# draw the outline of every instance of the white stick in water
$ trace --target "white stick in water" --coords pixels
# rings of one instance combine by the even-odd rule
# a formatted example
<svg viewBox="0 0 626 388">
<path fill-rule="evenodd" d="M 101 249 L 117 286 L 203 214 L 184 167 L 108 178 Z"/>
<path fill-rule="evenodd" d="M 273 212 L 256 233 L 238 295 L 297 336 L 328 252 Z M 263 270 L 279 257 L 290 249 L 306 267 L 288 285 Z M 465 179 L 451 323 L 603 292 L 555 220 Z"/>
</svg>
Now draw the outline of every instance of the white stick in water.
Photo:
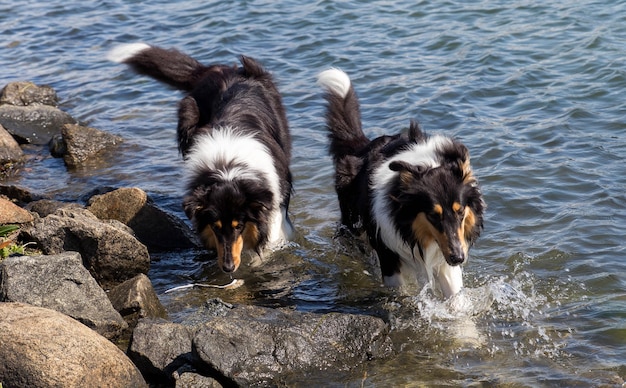
<svg viewBox="0 0 626 388">
<path fill-rule="evenodd" d="M 194 283 L 176 287 L 168 289 L 164 293 L 168 293 L 195 287 L 215 288 L 220 289 L 234 289 L 239 287 L 244 284 L 243 279 L 233 279 L 231 282 L 225 285 L 218 285 L 208 284 Z"/>
</svg>

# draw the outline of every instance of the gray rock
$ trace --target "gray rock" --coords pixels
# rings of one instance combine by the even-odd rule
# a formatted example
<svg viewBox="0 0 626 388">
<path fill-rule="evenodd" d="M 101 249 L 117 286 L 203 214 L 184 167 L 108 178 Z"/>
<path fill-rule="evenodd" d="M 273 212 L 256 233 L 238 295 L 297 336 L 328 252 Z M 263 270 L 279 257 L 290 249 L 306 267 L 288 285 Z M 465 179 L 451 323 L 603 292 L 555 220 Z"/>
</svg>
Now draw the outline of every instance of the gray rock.
<svg viewBox="0 0 626 388">
<path fill-rule="evenodd" d="M 184 368 L 180 368 L 183 369 L 174 373 L 175 383 L 175 388 L 220 388 L 223 386 L 217 380 L 210 377 L 204 376 L 194 372 L 193 370 L 184 370 Z"/>
<path fill-rule="evenodd" d="M 104 292 L 82 264 L 81 256 L 75 252 L 66 252 L 58 255 L 46 256 L 26 256 L 10 257 L 0 262 L 0 274 L 2 275 L 0 285 L 0 302 L 20 302 L 55 310 L 74 318 L 105 337 L 111 339 L 120 335 L 122 331 L 127 328 L 127 324 L 113 306 Z"/>
<path fill-rule="evenodd" d="M 87 209 L 101 219 L 115 219 L 129 226 L 135 233 L 136 237 L 152 251 L 167 251 L 175 249 L 183 249 L 196 248 L 200 245 L 194 232 L 181 220 L 164 211 L 157 207 L 144 191 L 138 188 L 122 188 L 99 195 L 95 195 L 89 199 Z"/>
<path fill-rule="evenodd" d="M 160 302 L 148 277 L 142 273 L 126 281 L 111 290 L 108 294 L 108 296 L 114 308 L 121 314 L 131 327 L 135 327 L 139 318 L 167 318 L 166 310 Z"/>
<path fill-rule="evenodd" d="M 55 311 L 19 303 L 0 303 L 0 363 L 0 380 L 4 387 L 28 387 L 32 388 L 59 387 L 147 387 L 143 377 L 124 353 L 111 342 L 72 318 Z"/>
<path fill-rule="evenodd" d="M 62 208 L 53 213 L 35 221 L 32 226 L 25 227 L 22 231 L 22 238 L 28 241 L 35 241 L 44 254 L 57 254 L 66 251 L 76 251 L 80 253 L 83 259 L 83 264 L 98 281 L 106 286 L 120 283 L 131 278 L 140 273 L 147 273 L 150 265 L 150 258 L 147 248 L 123 228 L 110 223 L 102 222 L 90 212 L 84 209 Z"/>
<path fill-rule="evenodd" d="M 192 346 L 193 328 L 179 324 L 164 321 L 140 320 L 133 333 L 128 352 L 129 356 L 149 381 L 162 381 L 166 380 L 171 383 L 174 379 L 173 373 L 179 368 L 193 363 L 192 354 Z"/>
<path fill-rule="evenodd" d="M 388 327 L 381 319 L 369 316 L 336 313 L 322 314 L 305 313 L 288 310 L 272 309 L 253 306 L 236 306 L 224 316 L 212 319 L 199 327 L 193 340 L 194 355 L 202 362 L 195 364 L 202 372 L 216 371 L 229 381 L 244 386 L 272 381 L 282 373 L 311 370 L 348 370 L 370 359 L 386 357 L 392 353 L 391 341 L 388 335 Z"/>
<path fill-rule="evenodd" d="M 97 155 L 106 149 L 124 142 L 122 138 L 102 131 L 94 128 L 73 124 L 65 124 L 61 130 L 63 141 L 65 146 L 63 158 L 67 166 L 72 167 L 77 167 L 87 160 Z"/>
<path fill-rule="evenodd" d="M 47 145 L 55 134 L 60 134 L 65 124 L 76 124 L 77 122 L 73 117 L 57 108 L 46 105 L 16 106 L 6 104 L 0 106 L 0 124 L 21 143 L 27 143 L 39 145 Z"/>
<path fill-rule="evenodd" d="M 56 212 L 60 209 L 76 209 L 80 210 L 85 208 L 79 204 L 47 199 L 41 199 L 33 202 L 28 203 L 25 207 L 25 209 L 37 214 L 41 217 L 45 217 L 52 214 Z"/>
<path fill-rule="evenodd" d="M 47 85 L 43 85 L 39 86 L 31 82 L 25 81 L 20 81 L 7 84 L 0 93 L 0 104 L 6 104 L 18 106 L 39 105 L 43 105 L 58 106 L 58 98 L 54 89 Z"/>
<path fill-rule="evenodd" d="M 33 193 L 28 189 L 26 188 L 14 185 L 6 185 L 0 184 L 0 194 L 6 196 L 11 199 L 16 201 L 21 204 L 25 204 L 42 198 L 40 195 Z"/>
<path fill-rule="evenodd" d="M 16 140 L 13 137 L 1 124 L 0 126 L 0 169 L 8 163 L 13 163 L 18 162 L 23 160 L 24 154 Z"/>
</svg>

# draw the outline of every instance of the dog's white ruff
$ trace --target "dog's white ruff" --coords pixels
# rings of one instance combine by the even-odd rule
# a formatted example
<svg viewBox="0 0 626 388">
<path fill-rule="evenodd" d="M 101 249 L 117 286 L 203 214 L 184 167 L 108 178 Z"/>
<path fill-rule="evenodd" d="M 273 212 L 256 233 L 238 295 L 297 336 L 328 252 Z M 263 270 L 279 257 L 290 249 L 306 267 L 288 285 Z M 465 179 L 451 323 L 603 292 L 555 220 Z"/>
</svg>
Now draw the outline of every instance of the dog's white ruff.
<svg viewBox="0 0 626 388">
<path fill-rule="evenodd" d="M 206 170 L 216 171 L 224 181 L 234 181 L 240 179 L 263 180 L 273 194 L 272 211 L 270 217 L 270 229 L 268 235 L 268 242 L 272 245 L 280 244 L 290 239 L 293 230 L 287 219 L 286 211 L 280 207 L 281 196 L 280 191 L 280 181 L 271 155 L 267 147 L 253 136 L 240 133 L 230 127 L 214 128 L 211 133 L 203 134 L 195 139 L 195 143 L 186 158 L 187 169 L 188 173 L 187 180 L 193 179 L 199 173 Z M 232 167 L 225 167 L 231 162 L 236 165 Z"/>
</svg>

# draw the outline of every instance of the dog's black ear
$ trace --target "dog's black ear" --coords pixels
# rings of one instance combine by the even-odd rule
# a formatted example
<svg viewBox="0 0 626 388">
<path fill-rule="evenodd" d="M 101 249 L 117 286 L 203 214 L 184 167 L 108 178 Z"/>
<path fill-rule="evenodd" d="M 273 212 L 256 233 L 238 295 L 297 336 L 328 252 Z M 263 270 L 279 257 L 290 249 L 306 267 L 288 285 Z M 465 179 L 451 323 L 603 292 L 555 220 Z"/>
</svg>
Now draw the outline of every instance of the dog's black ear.
<svg viewBox="0 0 626 388">
<path fill-rule="evenodd" d="M 193 221 L 196 217 L 197 213 L 201 210 L 206 207 L 206 198 L 212 190 L 206 187 L 198 187 L 190 193 L 184 197 L 183 202 L 183 208 L 188 218 Z"/>
<path fill-rule="evenodd" d="M 180 102 L 179 106 L 178 115 L 179 119 L 178 123 L 177 132 L 179 144 L 179 150 L 184 157 L 192 144 L 193 136 L 199 122 L 200 116 L 199 109 L 195 99 L 191 96 L 187 96 Z"/>
<path fill-rule="evenodd" d="M 471 173 L 469 162 L 470 160 L 469 155 L 469 151 L 466 146 L 458 142 L 454 142 L 453 146 L 452 146 L 446 150 L 443 155 L 443 161 L 442 165 L 456 173 L 460 176 L 464 176 Z"/>
<path fill-rule="evenodd" d="M 394 161 L 389 164 L 390 170 L 398 172 L 400 177 L 401 182 L 408 185 L 412 182 L 417 179 L 421 179 L 425 173 L 429 168 L 422 166 L 416 166 L 411 164 L 404 161 Z"/>
<path fill-rule="evenodd" d="M 409 135 L 409 140 L 413 142 L 422 142 L 426 140 L 426 137 L 421 128 L 418 122 L 414 120 L 411 120 L 410 123 L 408 135 Z"/>
<path fill-rule="evenodd" d="M 243 55 L 239 58 L 243 67 L 243 74 L 247 77 L 258 77 L 263 76 L 267 74 L 261 64 L 252 58 Z"/>
<path fill-rule="evenodd" d="M 394 161 L 389 164 L 390 170 L 402 173 L 407 172 L 412 174 L 418 177 L 422 176 L 428 169 L 427 167 L 413 165 L 404 161 Z"/>
<path fill-rule="evenodd" d="M 183 208 L 185 213 L 190 220 L 194 220 L 195 216 L 195 215 L 201 208 L 201 206 L 196 196 L 192 195 L 187 195 L 183 200 Z"/>
</svg>

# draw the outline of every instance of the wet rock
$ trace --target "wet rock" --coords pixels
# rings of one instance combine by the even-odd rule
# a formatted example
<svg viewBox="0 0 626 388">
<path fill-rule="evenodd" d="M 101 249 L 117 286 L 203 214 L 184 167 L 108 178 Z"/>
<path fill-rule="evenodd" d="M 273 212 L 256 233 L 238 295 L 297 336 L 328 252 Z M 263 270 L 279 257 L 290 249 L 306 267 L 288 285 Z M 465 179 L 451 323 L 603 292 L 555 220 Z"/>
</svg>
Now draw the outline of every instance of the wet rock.
<svg viewBox="0 0 626 388">
<path fill-rule="evenodd" d="M 58 98 L 54 89 L 47 85 L 43 85 L 39 86 L 31 82 L 25 81 L 20 81 L 7 84 L 0 93 L 0 104 L 6 104 L 18 106 L 39 105 L 43 105 L 58 106 Z"/>
<path fill-rule="evenodd" d="M 388 327 L 381 319 L 369 316 L 337 313 L 317 314 L 278 309 L 271 309 L 253 306 L 236 306 L 225 316 L 215 318 L 200 326 L 193 340 L 194 352 L 208 370 L 214 370 L 237 384 L 246 386 L 252 384 L 271 381 L 282 373 L 314 369 L 319 370 L 348 370 L 372 358 L 386 357 L 391 354 L 391 341 L 388 336 Z"/>
<path fill-rule="evenodd" d="M 78 122 L 68 114 L 57 108 L 58 100 L 55 90 L 48 86 L 38 86 L 30 82 L 14 82 L 6 85 L 0 94 L 0 124 L 21 143 L 30 143 L 40 145 L 47 144 L 54 135 L 60 133 L 64 124 Z"/>
<path fill-rule="evenodd" d="M 111 290 L 108 295 L 113 306 L 124 318 L 131 327 L 135 327 L 139 318 L 166 318 L 167 314 L 165 309 L 160 302 L 148 277 L 142 273 L 126 281 Z"/>
<path fill-rule="evenodd" d="M 0 124 L 0 169 L 7 164 L 12 163 L 18 162 L 23 160 L 24 154 L 20 147 L 18 143 L 8 131 Z"/>
<path fill-rule="evenodd" d="M 88 159 L 100 153 L 106 149 L 124 142 L 122 138 L 102 131 L 94 128 L 73 124 L 67 124 L 63 126 L 61 131 L 64 145 L 64 152 L 63 159 L 67 166 L 72 167 L 76 167 L 80 165 Z"/>
<path fill-rule="evenodd" d="M 75 252 L 66 252 L 58 255 L 46 256 L 26 256 L 10 257 L 0 262 L 0 272 L 2 281 L 0 283 L 0 302 L 20 302 L 55 310 L 76 319 L 105 337 L 110 339 L 118 337 L 127 325 L 120 315 L 115 309 L 104 292 L 82 264 L 82 260 L 79 254 Z"/>
<path fill-rule="evenodd" d="M 42 199 L 40 195 L 33 193 L 28 189 L 26 188 L 14 185 L 4 185 L 0 184 L 0 195 L 3 195 L 13 200 L 17 201 L 17 203 L 24 204 L 40 199 Z"/>
<path fill-rule="evenodd" d="M 186 249 L 199 247 L 200 245 L 194 232 L 181 220 L 164 211 L 157 207 L 144 191 L 138 188 L 121 188 L 110 192 L 91 197 L 88 202 L 87 209 L 101 219 L 115 219 L 129 226 L 135 233 L 136 237 L 152 251 L 167 251 L 175 249 Z"/>
<path fill-rule="evenodd" d="M 84 209 L 62 208 L 36 221 L 32 225 L 22 229 L 22 238 L 27 241 L 35 241 L 44 254 L 57 254 L 66 251 L 75 251 L 81 254 L 84 265 L 99 282 L 105 286 L 120 283 L 131 278 L 140 273 L 147 273 L 149 269 L 150 259 L 146 246 L 142 244 L 122 226 L 100 220 L 90 212 Z"/>
<path fill-rule="evenodd" d="M 44 105 L 16 106 L 5 104 L 0 106 L 0 124 L 13 136 L 22 144 L 26 143 L 40 145 L 46 145 L 55 134 L 61 133 L 62 129 L 65 124 L 76 124 L 77 122 L 73 117 L 57 108 L 52 106 Z"/>
<path fill-rule="evenodd" d="M 34 219 L 32 215 L 29 211 L 23 209 L 7 199 L 0 196 L 0 225 L 5 224 L 22 224 L 32 222 Z"/>
<path fill-rule="evenodd" d="M 0 303 L 0 363 L 0 380 L 4 387 L 29 387 L 33 388 L 56 387 L 148 387 L 137 369 L 122 351 L 106 339 L 77 321 L 61 313 L 51 310 L 19 303 Z"/>
<path fill-rule="evenodd" d="M 168 381 L 172 383 L 174 379 L 174 372 L 183 366 L 193 364 L 192 349 L 193 328 L 183 325 L 164 321 L 140 320 L 133 333 L 128 352 L 129 356 L 149 381 Z"/>
</svg>

